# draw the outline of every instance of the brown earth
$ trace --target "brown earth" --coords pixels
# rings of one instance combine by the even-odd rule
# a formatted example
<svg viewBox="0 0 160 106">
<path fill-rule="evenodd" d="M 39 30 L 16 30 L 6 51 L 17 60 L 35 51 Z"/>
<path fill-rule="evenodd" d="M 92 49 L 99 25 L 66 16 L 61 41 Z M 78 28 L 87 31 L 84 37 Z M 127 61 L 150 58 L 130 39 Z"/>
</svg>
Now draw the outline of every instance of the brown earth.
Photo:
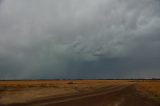
<svg viewBox="0 0 160 106">
<path fill-rule="evenodd" d="M 148 80 L 144 81 L 146 80 L 140 80 L 142 81 L 137 81 L 136 83 L 137 85 L 137 89 L 144 94 L 145 94 L 151 97 L 156 98 L 160 100 L 160 80 Z"/>
<path fill-rule="evenodd" d="M 45 98 L 49 96 L 55 97 L 56 96 L 72 94 L 76 94 L 84 92 L 92 91 L 96 90 L 100 88 L 112 86 L 123 85 L 127 85 L 134 82 L 132 82 L 119 80 L 36 80 L 32 81 L 0 81 L 0 104 L 6 104 L 23 103 L 28 102 L 36 99 Z"/>
<path fill-rule="evenodd" d="M 7 105 L 10 106 L 160 106 L 160 104 L 159 103 L 152 100 L 148 98 L 141 95 L 140 96 L 140 92 L 136 90 L 134 85 L 125 86 L 127 85 L 123 86 L 117 86 L 105 88 L 93 92 L 81 94 L 75 95 L 70 95 L 62 97 L 60 97 L 54 98 L 56 97 L 50 98 L 46 98 L 28 103 L 17 104 Z"/>
<path fill-rule="evenodd" d="M 145 91 L 149 90 L 148 89 L 145 85 L 144 87 L 145 83 L 141 84 L 145 81 L 127 81 L 127 84 L 125 81 L 113 83 L 115 81 L 83 81 L 77 82 L 76 81 L 73 83 L 74 82 L 69 82 L 67 86 L 74 86 L 75 88 L 74 84 L 75 83 L 75 86 L 78 83 L 77 88 L 75 89 L 79 89 L 79 92 L 77 93 L 69 93 L 64 95 L 54 96 L 56 95 L 43 97 L 35 99 L 34 99 L 30 101 L 21 103 L 3 104 L 0 105 L 1 106 L 160 106 L 160 102 L 154 100 L 145 95 L 141 92 L 142 90 L 142 85 L 144 90 L 145 87 L 146 88 Z M 81 90 L 87 87 L 83 85 L 88 84 L 87 83 L 92 85 L 92 90 Z M 78 88 L 79 85 L 84 86 L 82 89 Z M 156 85 L 157 87 L 160 83 L 156 83 Z M 147 85 L 151 85 L 153 84 L 149 83 Z M 89 84 L 88 87 L 90 87 Z M 157 91 L 159 91 L 158 88 Z M 106 86 L 105 84 L 106 82 Z"/>
</svg>

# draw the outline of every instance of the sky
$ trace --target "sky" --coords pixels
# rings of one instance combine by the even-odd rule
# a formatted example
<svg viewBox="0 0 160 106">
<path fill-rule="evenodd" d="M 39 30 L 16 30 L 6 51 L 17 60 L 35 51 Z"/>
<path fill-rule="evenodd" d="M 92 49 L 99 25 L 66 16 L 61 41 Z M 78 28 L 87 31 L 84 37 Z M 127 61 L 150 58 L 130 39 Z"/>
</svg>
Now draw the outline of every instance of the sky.
<svg viewBox="0 0 160 106">
<path fill-rule="evenodd" d="M 78 79 L 89 79 L 134 78 L 160 78 L 160 0 L 0 0 L 0 79 Z"/>
</svg>

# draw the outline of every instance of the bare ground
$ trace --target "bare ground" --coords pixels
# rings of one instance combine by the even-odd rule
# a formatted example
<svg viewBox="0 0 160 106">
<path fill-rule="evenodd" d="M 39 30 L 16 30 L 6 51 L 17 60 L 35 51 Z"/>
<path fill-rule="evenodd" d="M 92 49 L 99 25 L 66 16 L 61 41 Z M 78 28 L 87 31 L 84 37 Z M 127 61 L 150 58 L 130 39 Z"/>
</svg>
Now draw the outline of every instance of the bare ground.
<svg viewBox="0 0 160 106">
<path fill-rule="evenodd" d="M 39 100 L 33 101 L 27 103 L 17 104 L 7 105 L 10 106 L 160 106 L 160 103 L 157 102 L 150 99 L 149 98 L 142 95 L 141 94 L 135 87 L 135 85 L 123 85 L 119 86 L 114 86 L 110 87 L 102 88 L 93 92 L 84 93 L 72 95 L 68 95 L 60 97 L 52 97 L 44 98 Z M 0 105 L 0 106 L 4 106 L 5 105 Z"/>
</svg>

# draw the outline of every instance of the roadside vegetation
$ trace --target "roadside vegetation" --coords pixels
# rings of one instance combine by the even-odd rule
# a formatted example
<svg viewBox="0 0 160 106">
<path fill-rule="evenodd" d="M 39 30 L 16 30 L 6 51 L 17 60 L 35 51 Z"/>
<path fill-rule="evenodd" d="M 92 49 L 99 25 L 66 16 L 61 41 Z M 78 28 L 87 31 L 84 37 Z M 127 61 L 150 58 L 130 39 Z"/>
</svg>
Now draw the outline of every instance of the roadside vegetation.
<svg viewBox="0 0 160 106">
<path fill-rule="evenodd" d="M 140 90 L 144 95 L 148 96 L 148 97 L 160 102 L 160 80 L 142 80 L 140 81 L 137 82 L 138 87 L 137 85 L 138 90 Z"/>
</svg>

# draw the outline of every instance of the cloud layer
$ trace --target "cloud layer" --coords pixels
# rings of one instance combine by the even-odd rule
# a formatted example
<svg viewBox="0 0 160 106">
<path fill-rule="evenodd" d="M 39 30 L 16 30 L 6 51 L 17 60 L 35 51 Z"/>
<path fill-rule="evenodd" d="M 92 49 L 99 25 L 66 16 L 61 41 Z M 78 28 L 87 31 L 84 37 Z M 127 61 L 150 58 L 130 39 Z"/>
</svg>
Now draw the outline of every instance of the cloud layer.
<svg viewBox="0 0 160 106">
<path fill-rule="evenodd" d="M 86 1 L 78 0 L 13 0 L 15 1 L 8 0 L 1 0 L 0 5 L 0 75 L 1 79 L 28 78 L 102 78 L 141 78 L 160 77 L 160 12 L 160 2 L 156 0 L 84 0 Z"/>
</svg>

